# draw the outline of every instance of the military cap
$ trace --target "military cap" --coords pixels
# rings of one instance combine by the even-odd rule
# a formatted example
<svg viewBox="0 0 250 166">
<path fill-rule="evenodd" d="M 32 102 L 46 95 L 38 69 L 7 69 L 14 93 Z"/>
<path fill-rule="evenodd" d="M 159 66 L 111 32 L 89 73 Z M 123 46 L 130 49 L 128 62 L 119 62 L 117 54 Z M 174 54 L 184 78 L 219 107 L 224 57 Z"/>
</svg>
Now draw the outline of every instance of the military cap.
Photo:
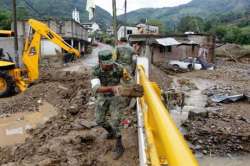
<svg viewBox="0 0 250 166">
<path fill-rule="evenodd" d="M 103 51 L 99 51 L 98 55 L 99 61 L 105 64 L 113 64 L 114 63 L 112 59 L 112 51 L 110 50 L 101 50 Z"/>
</svg>

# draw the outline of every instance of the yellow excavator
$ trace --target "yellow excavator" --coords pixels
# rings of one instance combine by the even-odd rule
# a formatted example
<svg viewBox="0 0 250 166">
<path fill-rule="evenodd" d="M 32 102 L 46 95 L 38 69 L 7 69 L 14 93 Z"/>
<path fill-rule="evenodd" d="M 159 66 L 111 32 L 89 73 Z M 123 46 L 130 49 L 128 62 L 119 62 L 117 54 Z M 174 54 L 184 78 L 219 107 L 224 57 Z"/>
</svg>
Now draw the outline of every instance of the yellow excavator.
<svg viewBox="0 0 250 166">
<path fill-rule="evenodd" d="M 80 52 L 74 48 L 64 41 L 62 37 L 54 32 L 45 24 L 39 21 L 33 19 L 29 19 L 28 22 L 30 28 L 28 37 L 26 39 L 23 51 L 22 58 L 23 68 L 21 68 L 15 63 L 13 61 L 10 57 L 10 55 L 8 59 L 4 59 L 0 57 L 0 97 L 10 96 L 17 88 L 20 93 L 24 91 L 28 88 L 30 84 L 39 79 L 39 59 L 40 55 L 41 39 L 45 38 L 56 44 L 69 53 L 73 54 L 77 57 L 80 57 Z M 13 35 L 13 32 L 9 31 L 0 30 L 0 36 L 9 36 Z M 0 53 L 1 54 L 2 49 Z"/>
</svg>

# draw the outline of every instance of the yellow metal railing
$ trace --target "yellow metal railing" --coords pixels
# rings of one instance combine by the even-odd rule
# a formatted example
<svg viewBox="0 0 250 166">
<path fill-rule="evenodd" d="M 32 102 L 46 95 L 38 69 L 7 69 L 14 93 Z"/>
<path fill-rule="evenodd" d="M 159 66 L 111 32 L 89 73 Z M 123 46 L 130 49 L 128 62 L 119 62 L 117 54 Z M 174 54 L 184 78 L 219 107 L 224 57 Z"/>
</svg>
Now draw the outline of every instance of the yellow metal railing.
<svg viewBox="0 0 250 166">
<path fill-rule="evenodd" d="M 159 92 L 160 92 L 159 88 L 156 84 L 149 81 L 146 75 L 142 66 L 138 66 L 139 79 L 139 83 L 143 86 L 144 92 L 144 97 L 140 99 L 140 105 L 143 111 L 144 123 L 145 130 L 147 143 L 146 149 L 147 153 L 147 157 L 151 165 L 156 166 L 160 165 L 179 166 L 199 166 L 197 161 L 180 131 L 179 131 L 170 115 L 168 110 L 162 102 Z"/>
</svg>

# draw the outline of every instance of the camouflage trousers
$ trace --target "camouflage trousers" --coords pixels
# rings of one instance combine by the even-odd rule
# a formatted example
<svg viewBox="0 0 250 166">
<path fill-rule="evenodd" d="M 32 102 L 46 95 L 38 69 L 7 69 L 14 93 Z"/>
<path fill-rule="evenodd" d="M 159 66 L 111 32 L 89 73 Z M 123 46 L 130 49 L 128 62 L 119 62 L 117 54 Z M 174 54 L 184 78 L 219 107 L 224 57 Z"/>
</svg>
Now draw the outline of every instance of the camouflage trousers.
<svg viewBox="0 0 250 166">
<path fill-rule="evenodd" d="M 121 136 L 121 131 L 120 129 L 121 127 L 120 122 L 121 124 L 122 114 L 125 110 L 126 111 L 128 104 L 129 101 L 128 98 L 121 97 L 115 96 L 110 96 L 98 95 L 97 97 L 96 116 L 96 123 L 100 126 L 101 126 L 105 129 L 111 127 L 115 133 L 115 135 L 117 138 Z"/>
</svg>

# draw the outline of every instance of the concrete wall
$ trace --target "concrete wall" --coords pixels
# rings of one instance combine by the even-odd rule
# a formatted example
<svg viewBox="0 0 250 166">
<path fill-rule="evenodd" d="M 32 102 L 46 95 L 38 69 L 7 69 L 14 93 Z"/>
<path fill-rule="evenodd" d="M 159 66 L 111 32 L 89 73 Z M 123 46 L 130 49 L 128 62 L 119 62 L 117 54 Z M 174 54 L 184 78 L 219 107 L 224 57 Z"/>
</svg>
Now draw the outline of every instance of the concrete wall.
<svg viewBox="0 0 250 166">
<path fill-rule="evenodd" d="M 153 54 L 153 62 L 156 63 L 162 63 L 166 62 L 170 60 L 178 60 L 183 59 L 187 57 L 196 57 L 198 54 L 199 48 L 198 46 L 186 45 L 174 46 L 170 46 L 171 48 L 171 52 L 169 52 L 167 47 L 165 47 L 158 45 L 154 45 L 151 47 Z"/>
<path fill-rule="evenodd" d="M 215 54 L 214 55 L 215 47 L 215 37 L 211 35 L 188 35 L 188 39 L 192 41 L 194 41 L 194 42 L 199 44 L 201 49 L 203 48 L 208 50 L 208 54 L 207 59 L 208 62 L 213 62 Z"/>
<path fill-rule="evenodd" d="M 137 24 L 139 25 L 135 25 L 139 28 L 139 32 L 143 34 L 149 34 L 147 33 L 152 34 L 159 34 L 159 27 L 157 26 L 148 25 L 144 24 Z"/>
<path fill-rule="evenodd" d="M 73 20 L 56 22 L 57 21 L 50 20 L 41 21 L 46 24 L 47 24 L 49 28 L 55 32 L 60 35 L 64 38 L 72 38 L 80 40 L 88 41 L 88 32 L 86 28 L 85 28 L 79 23 Z M 17 25 L 18 29 L 18 36 L 21 37 L 26 37 L 29 29 L 29 25 L 28 25 L 27 21 L 18 21 Z"/>
<path fill-rule="evenodd" d="M 57 55 L 57 51 L 61 53 L 62 53 L 62 51 L 61 47 L 60 47 L 57 45 L 45 39 L 43 39 L 41 43 L 41 55 L 44 56 L 50 56 Z"/>
<path fill-rule="evenodd" d="M 123 36 L 124 38 L 124 35 L 125 27 L 123 26 L 121 26 L 118 30 L 117 35 L 118 33 L 118 40 L 120 40 Z M 126 28 L 127 32 L 128 30 L 132 31 L 132 34 L 138 34 L 139 33 L 137 27 L 126 27 Z M 128 40 L 128 38 L 130 34 L 126 33 L 126 37 Z"/>
<path fill-rule="evenodd" d="M 213 62 L 214 56 L 214 48 L 215 44 L 214 40 L 214 36 L 210 35 L 198 35 L 196 34 L 194 35 L 190 34 L 192 35 L 180 36 L 173 36 L 176 40 L 181 41 L 186 41 L 187 39 L 199 45 L 188 45 L 172 46 L 172 50 L 171 52 L 167 52 L 167 46 L 164 52 L 160 52 L 160 50 L 161 46 L 157 44 L 153 44 L 151 47 L 153 53 L 153 59 L 155 63 L 161 62 L 165 62 L 171 60 L 178 60 L 182 59 L 186 57 L 195 57 L 199 56 L 199 51 L 204 49 L 208 51 L 208 55 L 202 56 L 204 60 L 205 60 L 210 63 Z"/>
<path fill-rule="evenodd" d="M 45 39 L 43 39 L 41 43 L 41 56 L 54 55 L 56 55 L 56 49 L 60 52 L 62 52 L 62 49 L 60 47 L 53 43 Z M 14 49 L 14 39 L 12 38 L 0 38 L 0 48 L 3 48 L 4 50 L 4 52 L 11 54 L 9 55 L 13 55 L 15 54 Z M 21 55 L 23 50 L 24 42 L 25 41 L 21 38 L 19 38 L 19 54 Z"/>
<path fill-rule="evenodd" d="M 12 37 L 8 38 L 0 38 L 0 48 L 3 48 L 5 53 L 8 53 L 13 59 L 15 58 L 14 43 L 14 38 Z M 23 54 L 22 53 L 23 47 L 23 39 L 19 38 L 18 42 L 19 44 L 19 55 Z M 20 59 L 21 61 L 21 56 Z"/>
<path fill-rule="evenodd" d="M 81 50 L 86 50 L 88 42 L 88 30 L 79 23 L 73 20 L 63 21 L 45 20 L 41 22 L 43 22 L 48 25 L 49 28 L 64 38 L 64 40 L 68 42 L 71 46 L 77 49 L 81 52 L 83 51 Z M 53 43 L 49 42 L 45 39 L 42 40 L 46 42 L 42 42 L 41 48 L 42 56 L 46 55 L 56 55 L 55 49 L 59 50 L 61 53 L 61 49 Z M 27 21 L 18 21 L 17 25 L 18 27 L 18 35 L 20 39 L 20 41 L 24 40 L 28 35 L 29 30 L 29 26 Z M 19 45 L 22 46 L 23 44 Z"/>
<path fill-rule="evenodd" d="M 59 55 L 56 53 L 56 49 L 57 49 L 59 54 L 62 53 L 62 49 L 58 46 L 51 42 L 45 39 L 43 39 L 41 43 L 41 65 L 49 66 L 53 66 L 55 67 L 62 64 L 62 57 L 60 58 L 61 55 Z M 14 38 L 10 37 L 12 38 L 0 38 L 0 48 L 3 48 L 5 53 L 9 53 L 9 54 L 15 61 L 14 43 Z M 19 38 L 19 59 L 20 65 L 24 65 L 22 63 L 22 54 L 24 43 L 23 39 L 21 38 Z"/>
</svg>

